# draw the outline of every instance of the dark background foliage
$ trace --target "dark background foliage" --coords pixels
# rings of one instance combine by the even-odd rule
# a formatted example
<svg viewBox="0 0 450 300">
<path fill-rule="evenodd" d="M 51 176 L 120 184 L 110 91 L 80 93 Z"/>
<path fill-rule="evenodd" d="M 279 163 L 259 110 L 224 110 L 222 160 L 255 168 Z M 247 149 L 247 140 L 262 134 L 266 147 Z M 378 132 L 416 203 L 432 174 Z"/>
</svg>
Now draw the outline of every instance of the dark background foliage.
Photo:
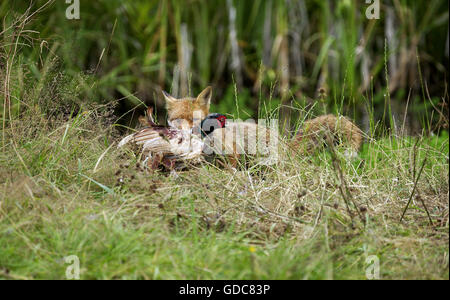
<svg viewBox="0 0 450 300">
<path fill-rule="evenodd" d="M 368 4 L 363 1 L 268 0 L 240 1 L 173 0 L 167 1 L 145 0 L 122 1 L 116 0 L 80 1 L 80 20 L 68 20 L 65 14 L 68 4 L 63 1 L 1 1 L 0 16 L 2 20 L 2 73 L 16 46 L 17 53 L 13 63 L 20 66 L 24 82 L 41 82 L 44 74 L 51 71 L 63 73 L 69 95 L 71 81 L 76 90 L 77 97 L 63 96 L 80 102 L 78 93 L 84 95 L 80 104 L 92 102 L 106 103 L 114 99 L 120 99 L 116 114 L 129 113 L 121 120 L 127 120 L 145 107 L 140 102 L 156 106 L 161 120 L 164 116 L 161 88 L 169 91 L 175 96 L 194 96 L 208 84 L 214 87 L 213 105 L 212 110 L 242 118 L 257 117 L 267 111 L 278 107 L 282 118 L 294 120 L 301 118 L 311 109 L 316 114 L 327 112 L 340 112 L 353 118 L 367 131 L 372 122 L 382 121 L 389 128 L 404 121 L 404 113 L 408 108 L 407 128 L 413 133 L 445 127 L 439 113 L 446 110 L 448 73 L 448 0 L 419 1 L 381 0 L 380 20 L 368 20 L 365 15 Z M 15 20 L 24 16 L 31 16 L 22 27 Z M 73 78 L 83 79 L 84 84 L 77 85 Z M 14 81 L 11 86 L 20 88 L 20 84 Z M 39 14 L 32 13 L 41 7 Z"/>
</svg>

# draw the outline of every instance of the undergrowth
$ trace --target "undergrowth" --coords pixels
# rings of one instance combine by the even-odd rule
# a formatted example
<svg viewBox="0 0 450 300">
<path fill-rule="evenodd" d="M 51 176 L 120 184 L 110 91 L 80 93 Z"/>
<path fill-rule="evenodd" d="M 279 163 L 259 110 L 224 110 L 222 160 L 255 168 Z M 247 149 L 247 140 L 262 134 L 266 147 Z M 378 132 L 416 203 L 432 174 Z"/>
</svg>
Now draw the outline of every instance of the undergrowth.
<svg viewBox="0 0 450 300">
<path fill-rule="evenodd" d="M 214 279 L 366 279 L 367 257 L 375 255 L 379 258 L 381 279 L 423 278 L 448 279 L 448 135 L 443 134 L 439 137 L 402 137 L 368 140 L 357 159 L 350 161 L 338 150 L 335 157 L 325 150 L 311 156 L 287 155 L 272 167 L 219 168 L 211 164 L 203 164 L 178 173 L 148 172 L 132 152 L 116 150 L 119 134 L 113 122 L 107 122 L 111 109 L 107 105 L 87 109 L 79 108 L 78 112 L 59 119 L 48 119 L 45 114 L 24 113 L 10 123 L 5 133 L 6 139 L 0 151 L 0 188 L 0 278 L 65 278 L 65 256 L 78 255 L 81 265 L 81 278 Z M 404 218 L 399 220 L 414 188 L 414 192 Z M 415 188 L 415 180 L 426 157 L 426 161 Z M 339 177 L 333 159 L 337 161 L 343 177 Z M 351 215 L 345 206 L 351 196 Z M 345 194 L 340 192 L 344 182 L 346 186 Z"/>
</svg>

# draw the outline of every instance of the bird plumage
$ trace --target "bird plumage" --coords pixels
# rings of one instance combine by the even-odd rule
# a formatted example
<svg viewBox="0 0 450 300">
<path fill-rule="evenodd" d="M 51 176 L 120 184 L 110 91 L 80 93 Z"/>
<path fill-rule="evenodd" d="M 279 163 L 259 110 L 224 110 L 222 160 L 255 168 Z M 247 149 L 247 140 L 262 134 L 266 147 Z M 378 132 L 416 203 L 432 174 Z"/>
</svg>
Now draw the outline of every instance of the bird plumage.
<svg viewBox="0 0 450 300">
<path fill-rule="evenodd" d="M 168 126 L 164 126 L 155 124 L 152 117 L 152 108 L 148 108 L 146 119 L 140 117 L 140 122 L 147 126 L 140 130 L 123 138 L 118 145 L 119 148 L 127 144 L 133 144 L 143 148 L 140 149 L 144 156 L 149 158 L 156 157 L 161 157 L 165 159 L 170 159 L 176 161 L 197 161 L 201 160 L 204 144 L 204 143 L 200 134 L 193 134 L 191 129 L 181 129 Z M 209 119 L 218 117 L 222 117 L 222 115 L 206 117 Z M 223 123 L 218 122 L 219 126 Z"/>
</svg>

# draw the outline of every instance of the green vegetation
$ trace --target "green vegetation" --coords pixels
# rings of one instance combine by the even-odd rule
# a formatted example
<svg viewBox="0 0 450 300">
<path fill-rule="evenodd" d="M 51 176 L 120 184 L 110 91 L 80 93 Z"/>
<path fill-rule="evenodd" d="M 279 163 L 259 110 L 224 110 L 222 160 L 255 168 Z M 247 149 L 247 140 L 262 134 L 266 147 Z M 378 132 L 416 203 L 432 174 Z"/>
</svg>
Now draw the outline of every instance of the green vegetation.
<svg viewBox="0 0 450 300">
<path fill-rule="evenodd" d="M 449 143 L 446 112 L 448 102 L 445 45 L 448 23 L 448 1 L 384 1 L 380 21 L 369 21 L 364 18 L 365 5 L 352 1 L 201 1 L 105 1 L 81 1 L 81 20 L 66 20 L 64 13 L 67 6 L 63 1 L 36 1 L 28 11 L 25 1 L 0 2 L 0 60 L 1 139 L 0 154 L 0 279 L 65 279 L 65 256 L 78 255 L 84 279 L 366 279 L 367 257 L 374 255 L 379 258 L 381 279 L 449 279 Z M 317 114 L 324 110 L 339 111 L 354 118 L 365 127 L 366 141 L 357 159 L 349 160 L 342 149 L 332 148 L 308 156 L 283 153 L 277 166 L 219 167 L 206 163 L 175 174 L 145 171 L 134 152 L 115 148 L 143 102 L 159 106 L 158 117 L 164 121 L 160 86 L 177 94 L 194 93 L 210 83 L 215 86 L 214 110 L 245 118 L 251 116 L 290 115 L 291 127 L 300 126 L 307 113 Z M 241 66 L 233 69 L 233 43 L 228 35 L 235 27 Z M 183 62 L 191 61 L 185 73 L 172 71 Z M 236 9 L 235 26 L 230 26 L 229 10 Z M 390 21 L 396 22 L 390 39 L 385 36 Z M 355 51 L 364 36 L 361 55 Z M 282 67 L 288 60 L 290 67 L 285 75 Z M 388 21 L 389 9 L 396 17 Z M 283 135 L 282 144 L 291 138 Z M 325 93 L 315 94 L 321 86 Z M 293 47 L 295 38 L 301 47 Z M 389 80 L 390 92 L 385 92 Z"/>
<path fill-rule="evenodd" d="M 108 124 L 104 124 L 108 109 L 83 110 L 68 120 L 51 121 L 29 113 L 6 130 L 7 142 L 0 153 L 1 172 L 0 241 L 0 278 L 65 278 L 65 256 L 78 255 L 81 263 L 81 278 L 210 279 L 303 279 L 365 279 L 366 257 L 372 255 L 380 257 L 380 278 L 411 278 L 448 279 L 448 136 L 437 138 L 401 138 L 394 143 L 389 139 L 366 143 L 359 160 L 349 162 L 338 152 L 339 162 L 350 193 L 365 221 L 361 222 L 352 205 L 353 221 L 349 216 L 338 188 L 342 185 L 327 151 L 311 157 L 289 157 L 270 169 L 254 168 L 235 170 L 227 168 L 219 169 L 206 163 L 175 175 L 142 171 L 133 153 L 117 151 L 112 141 L 117 140 Z M 403 221 L 398 221 L 413 189 L 414 178 L 426 156 L 427 160 L 418 182 L 415 194 Z M 425 203 L 431 218 L 430 222 L 420 199 Z M 416 165 L 410 161 L 416 156 Z"/>
<path fill-rule="evenodd" d="M 83 101 L 105 103 L 124 97 L 117 109 L 128 120 L 139 103 L 130 93 L 149 105 L 157 105 L 162 122 L 164 114 L 161 88 L 171 91 L 176 96 L 195 95 L 207 85 L 214 86 L 213 109 L 236 115 L 234 89 L 236 82 L 242 115 L 257 116 L 261 101 L 272 107 L 281 103 L 294 108 L 282 114 L 290 114 L 292 119 L 303 118 L 302 108 L 314 106 L 317 114 L 322 106 L 315 106 L 319 88 L 324 89 L 328 111 L 338 111 L 353 118 L 361 125 L 368 128 L 367 103 L 373 104 L 375 120 L 384 120 L 386 127 L 390 125 L 387 113 L 390 108 L 397 122 L 401 121 L 408 102 L 407 129 L 414 133 L 421 132 L 422 127 L 432 131 L 442 125 L 436 112 L 432 113 L 446 95 L 448 54 L 448 0 L 418 1 L 394 0 L 381 1 L 380 20 L 369 20 L 364 16 L 368 5 L 363 1 L 286 0 L 225 1 L 175 0 L 170 1 L 144 0 L 125 1 L 119 0 L 80 1 L 80 20 L 68 20 L 65 15 L 68 5 L 63 1 L 36 0 L 27 12 L 28 1 L 3 1 L 0 5 L 0 17 L 3 21 L 2 46 L 5 53 L 15 54 L 8 60 L 16 62 L 24 82 L 39 82 L 42 73 L 54 67 L 73 77 L 81 73 L 96 79 L 95 84 L 82 85 L 78 90 L 88 94 Z M 390 92 L 386 93 L 388 71 Z M 234 9 L 237 15 L 234 19 L 229 17 Z M 21 82 L 11 82 L 11 89 Z M 36 15 L 32 13 L 44 6 Z M 14 23 L 22 15 L 21 22 Z M 427 80 L 421 81 L 420 74 Z M 19 105 L 14 97 L 13 103 Z"/>
</svg>

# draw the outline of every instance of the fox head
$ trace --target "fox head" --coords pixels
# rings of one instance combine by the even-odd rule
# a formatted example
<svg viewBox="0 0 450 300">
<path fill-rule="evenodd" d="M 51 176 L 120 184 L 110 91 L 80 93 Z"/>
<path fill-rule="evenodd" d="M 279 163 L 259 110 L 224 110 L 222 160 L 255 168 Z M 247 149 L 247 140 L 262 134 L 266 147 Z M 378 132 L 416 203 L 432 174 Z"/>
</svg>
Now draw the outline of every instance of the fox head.
<svg viewBox="0 0 450 300">
<path fill-rule="evenodd" d="M 168 121 L 169 125 L 175 127 L 180 128 L 185 128 L 185 126 L 192 128 L 200 123 L 209 113 L 210 103 L 212 95 L 212 89 L 209 85 L 195 98 L 190 98 L 190 97 L 178 99 L 175 98 L 163 90 L 163 94 L 166 102 L 166 106 L 168 111 Z"/>
</svg>

